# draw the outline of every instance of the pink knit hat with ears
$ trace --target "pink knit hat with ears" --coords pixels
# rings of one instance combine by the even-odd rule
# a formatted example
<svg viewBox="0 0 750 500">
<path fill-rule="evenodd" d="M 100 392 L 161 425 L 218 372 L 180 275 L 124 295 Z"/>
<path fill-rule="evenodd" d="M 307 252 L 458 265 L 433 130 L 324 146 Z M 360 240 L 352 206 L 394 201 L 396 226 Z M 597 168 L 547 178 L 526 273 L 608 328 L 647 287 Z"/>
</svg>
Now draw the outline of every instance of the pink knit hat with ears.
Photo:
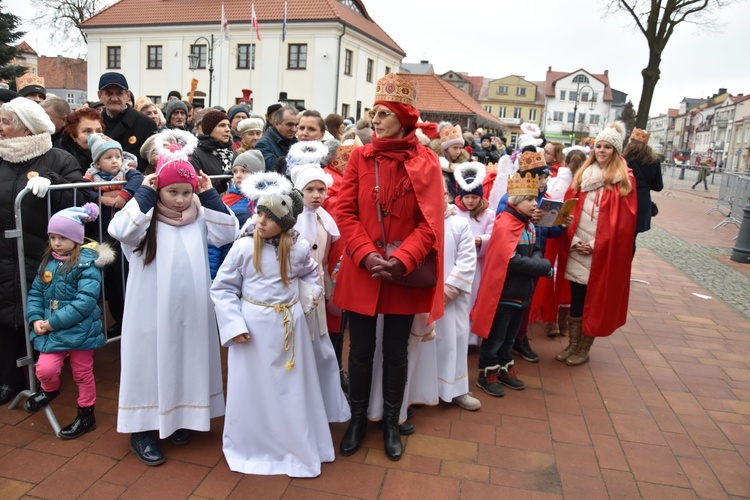
<svg viewBox="0 0 750 500">
<path fill-rule="evenodd" d="M 158 181 L 156 186 L 159 190 L 176 183 L 189 183 L 195 192 L 198 185 L 198 176 L 194 168 L 189 161 L 189 157 L 193 152 L 197 144 L 197 138 L 184 130 L 168 129 L 157 134 L 154 139 L 154 148 L 158 153 L 158 160 L 156 170 Z"/>
<path fill-rule="evenodd" d="M 57 234 L 69 239 L 80 245 L 84 240 L 84 223 L 96 220 L 99 214 L 99 209 L 97 204 L 93 203 L 87 203 L 82 207 L 73 207 L 64 209 L 54 214 L 50 219 L 48 225 L 48 234 Z"/>
</svg>

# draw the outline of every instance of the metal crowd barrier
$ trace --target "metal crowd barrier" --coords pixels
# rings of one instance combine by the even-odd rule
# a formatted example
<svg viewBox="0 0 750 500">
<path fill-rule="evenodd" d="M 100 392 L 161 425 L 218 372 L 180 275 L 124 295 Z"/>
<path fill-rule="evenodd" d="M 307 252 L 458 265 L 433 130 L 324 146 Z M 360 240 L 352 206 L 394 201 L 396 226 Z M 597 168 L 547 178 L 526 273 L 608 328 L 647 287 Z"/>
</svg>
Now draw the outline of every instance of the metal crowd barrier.
<svg viewBox="0 0 750 500">
<path fill-rule="evenodd" d="M 19 393 L 9 405 L 9 409 L 15 409 L 22 400 L 32 395 L 39 389 L 34 368 L 34 353 L 29 336 L 29 326 L 26 320 L 28 286 L 25 261 L 25 253 L 23 237 L 23 216 L 21 208 L 23 200 L 31 191 L 23 188 L 18 194 L 15 200 L 14 212 L 15 216 L 15 228 L 5 232 L 4 237 L 16 239 L 16 243 L 24 324 L 26 356 L 17 360 L 17 367 L 28 369 L 29 389 Z M 84 182 L 55 185 L 51 185 L 46 195 L 47 211 L 47 222 L 52 215 L 52 209 L 51 194 L 59 191 L 73 190 L 73 206 L 80 206 L 78 190 L 96 191 L 98 195 L 98 203 L 101 214 L 102 188 L 126 184 L 126 180 L 114 182 Z M 108 318 L 105 285 L 106 273 L 103 273 L 101 292 L 100 306 L 103 316 L 103 328 L 107 344 L 119 340 L 119 336 L 108 338 L 107 333 Z M 56 436 L 61 428 L 50 405 L 46 405 L 43 410 Z M 125 292 L 125 260 L 119 252 L 117 256 L 123 275 L 123 297 Z M 100 216 L 97 221 L 100 237 L 98 243 L 102 243 L 101 239 L 107 233 Z M 217 175 L 208 177 L 213 180 L 220 180 L 231 179 L 232 175 Z M 88 200 L 88 195 L 82 198 Z"/>
<path fill-rule="evenodd" d="M 740 228 L 741 222 L 740 218 L 742 215 L 744 207 L 748 204 L 750 197 L 750 176 L 728 172 L 723 174 L 726 180 L 722 182 L 719 199 L 726 207 L 726 214 L 721 212 L 725 218 L 713 228 L 715 229 L 731 223 Z"/>
<path fill-rule="evenodd" d="M 679 165 L 669 162 L 664 162 L 662 165 L 663 179 L 665 188 L 662 192 L 662 196 L 674 196 L 674 191 L 685 191 L 692 190 L 698 179 L 700 168 L 695 166 Z M 707 176 L 707 184 L 713 185 L 721 181 L 722 173 L 713 171 Z M 702 189 L 702 181 L 695 189 Z"/>
</svg>

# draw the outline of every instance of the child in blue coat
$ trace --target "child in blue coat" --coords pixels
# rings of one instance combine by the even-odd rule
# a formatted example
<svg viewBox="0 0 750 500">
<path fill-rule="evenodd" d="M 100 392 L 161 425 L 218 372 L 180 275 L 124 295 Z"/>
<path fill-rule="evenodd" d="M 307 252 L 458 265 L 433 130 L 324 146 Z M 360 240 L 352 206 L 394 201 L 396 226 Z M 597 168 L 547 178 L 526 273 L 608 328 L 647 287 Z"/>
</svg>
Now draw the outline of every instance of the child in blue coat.
<svg viewBox="0 0 750 500">
<path fill-rule="evenodd" d="M 98 303 L 101 287 L 101 267 L 113 259 L 112 251 L 100 255 L 95 242 L 84 244 L 84 223 L 95 220 L 98 215 L 98 206 L 92 202 L 83 206 L 65 209 L 53 215 L 48 224 L 49 244 L 42 260 L 38 273 L 28 294 L 26 318 L 31 328 L 30 339 L 34 347 L 40 354 L 36 367 L 36 373 L 42 389 L 28 398 L 23 407 L 32 413 L 45 406 L 59 395 L 61 385 L 60 374 L 64 359 L 69 356 L 74 379 L 79 389 L 77 419 L 57 434 L 64 439 L 74 439 L 95 428 L 94 407 L 96 392 L 93 371 L 93 352 L 105 344 Z"/>
</svg>

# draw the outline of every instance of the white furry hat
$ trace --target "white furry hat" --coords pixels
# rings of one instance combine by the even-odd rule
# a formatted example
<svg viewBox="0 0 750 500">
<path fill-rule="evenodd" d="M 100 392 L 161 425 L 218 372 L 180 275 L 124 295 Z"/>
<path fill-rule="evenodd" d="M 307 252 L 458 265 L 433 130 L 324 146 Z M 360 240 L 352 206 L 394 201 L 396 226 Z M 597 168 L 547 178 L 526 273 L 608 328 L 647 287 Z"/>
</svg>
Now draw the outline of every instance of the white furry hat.
<svg viewBox="0 0 750 500">
<path fill-rule="evenodd" d="M 483 197 L 483 188 L 482 183 L 486 174 L 485 166 L 479 162 L 468 162 L 459 164 L 454 171 L 455 179 L 458 185 L 458 193 L 460 197 L 468 194 L 474 194 Z"/>
<path fill-rule="evenodd" d="M 583 147 L 585 146 L 574 145 L 566 148 L 564 148 L 562 152 L 564 156 L 566 156 L 572 151 L 577 150 L 582 152 L 587 155 L 589 154 L 590 150 L 591 149 L 587 146 Z"/>
<path fill-rule="evenodd" d="M 333 184 L 333 180 L 330 174 L 326 173 L 324 169 L 317 163 L 311 164 L 301 164 L 295 165 L 291 172 L 291 178 L 295 188 L 301 191 L 312 181 L 321 181 L 328 188 Z"/>
<path fill-rule="evenodd" d="M 286 156 L 287 173 L 289 176 L 295 165 L 302 164 L 316 163 L 322 165 L 324 160 L 329 154 L 329 150 L 323 142 L 319 141 L 300 141 L 291 146 Z"/>
<path fill-rule="evenodd" d="M 522 150 L 525 147 L 531 145 L 536 146 L 534 147 L 539 148 L 544 141 L 540 138 L 534 137 L 533 135 L 525 134 L 521 134 L 517 140 L 518 148 Z"/>
<path fill-rule="evenodd" d="M 520 125 L 520 128 L 524 135 L 525 134 L 531 136 L 538 139 L 541 134 L 541 130 L 537 124 L 527 122 Z"/>
<path fill-rule="evenodd" d="M 611 144 L 619 154 L 622 154 L 623 148 L 623 144 L 625 137 L 625 127 L 623 121 L 615 121 L 606 126 L 596 137 L 595 144 L 601 141 L 605 141 Z"/>
<path fill-rule="evenodd" d="M 274 172 L 264 172 L 252 175 L 243 181 L 240 190 L 244 196 L 250 199 L 257 200 L 256 212 L 264 212 L 268 217 L 279 225 L 283 231 L 287 232 L 294 227 L 298 216 L 304 209 L 301 193 L 293 187 L 291 182 L 283 176 Z"/>
<path fill-rule="evenodd" d="M 25 97 L 18 97 L 3 105 L 6 108 L 13 112 L 33 135 L 37 135 L 46 132 L 50 134 L 55 133 L 55 127 L 44 109 L 37 103 Z"/>
</svg>

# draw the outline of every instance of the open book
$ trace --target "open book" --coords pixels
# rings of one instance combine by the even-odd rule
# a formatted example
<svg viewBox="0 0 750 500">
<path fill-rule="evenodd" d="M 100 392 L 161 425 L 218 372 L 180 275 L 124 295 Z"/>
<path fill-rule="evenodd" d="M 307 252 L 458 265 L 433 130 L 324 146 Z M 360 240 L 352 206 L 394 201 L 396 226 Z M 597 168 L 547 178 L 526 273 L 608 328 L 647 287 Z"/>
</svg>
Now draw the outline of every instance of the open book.
<svg viewBox="0 0 750 500">
<path fill-rule="evenodd" d="M 578 202 L 578 198 L 571 198 L 564 202 L 547 199 L 543 199 L 538 207 L 543 213 L 541 220 L 535 225 L 542 227 L 552 227 L 562 224 L 567 216 L 572 212 Z"/>
</svg>

